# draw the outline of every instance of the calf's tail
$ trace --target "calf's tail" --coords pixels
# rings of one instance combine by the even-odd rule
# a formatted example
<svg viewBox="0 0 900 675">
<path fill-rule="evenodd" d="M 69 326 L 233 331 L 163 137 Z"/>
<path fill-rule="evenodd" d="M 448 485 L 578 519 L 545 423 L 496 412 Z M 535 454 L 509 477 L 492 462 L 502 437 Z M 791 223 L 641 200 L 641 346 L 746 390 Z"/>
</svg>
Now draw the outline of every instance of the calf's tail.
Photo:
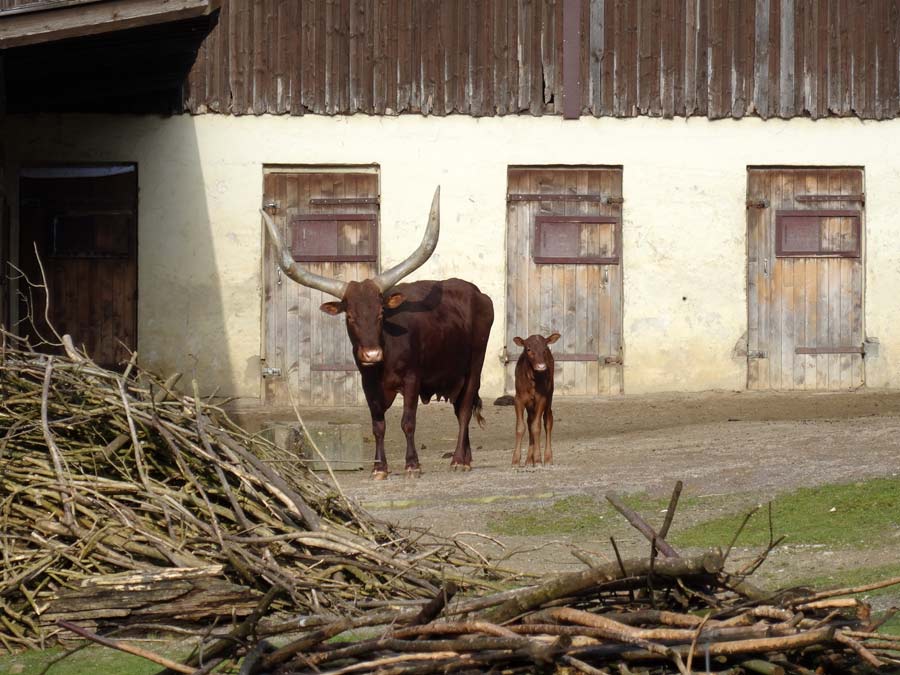
<svg viewBox="0 0 900 675">
<path fill-rule="evenodd" d="M 482 414 L 482 401 L 480 397 L 476 394 L 474 402 L 474 415 L 479 426 L 482 430 L 485 426 L 485 419 Z"/>
</svg>

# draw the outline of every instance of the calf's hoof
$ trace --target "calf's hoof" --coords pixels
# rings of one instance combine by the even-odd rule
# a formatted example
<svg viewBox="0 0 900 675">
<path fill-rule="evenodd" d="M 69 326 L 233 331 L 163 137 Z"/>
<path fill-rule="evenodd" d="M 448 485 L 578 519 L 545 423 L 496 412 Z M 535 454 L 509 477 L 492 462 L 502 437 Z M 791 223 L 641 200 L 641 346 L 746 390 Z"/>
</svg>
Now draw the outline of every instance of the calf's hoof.
<svg viewBox="0 0 900 675">
<path fill-rule="evenodd" d="M 372 474 L 372 479 L 378 481 L 382 481 L 387 479 L 389 474 L 388 470 L 374 470 Z"/>
<path fill-rule="evenodd" d="M 421 477 L 422 472 L 420 467 L 407 467 L 406 470 L 405 475 L 407 479 L 416 479 Z"/>
</svg>

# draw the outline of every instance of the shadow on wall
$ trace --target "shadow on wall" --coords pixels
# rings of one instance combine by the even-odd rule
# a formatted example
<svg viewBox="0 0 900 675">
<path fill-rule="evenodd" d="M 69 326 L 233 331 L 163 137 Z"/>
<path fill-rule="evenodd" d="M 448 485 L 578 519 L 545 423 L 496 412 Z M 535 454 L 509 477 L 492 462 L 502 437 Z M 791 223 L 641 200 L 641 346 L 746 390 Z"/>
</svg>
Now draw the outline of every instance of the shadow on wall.
<svg viewBox="0 0 900 675">
<path fill-rule="evenodd" d="M 185 388 L 196 377 L 203 391 L 231 395 L 255 395 L 234 371 L 228 348 L 229 328 L 223 303 L 223 265 L 216 258 L 216 248 L 194 122 L 190 117 L 75 115 L 9 115 L 2 121 L 6 160 L 6 188 L 12 203 L 13 231 L 12 260 L 21 266 L 30 262 L 21 258 L 32 250 L 27 204 L 21 203 L 20 176 L 30 167 L 67 166 L 135 163 L 137 170 L 137 234 L 136 341 L 140 364 L 164 376 L 180 371 L 186 379 Z M 104 261 L 82 255 L 79 265 L 89 283 L 77 283 L 63 294 L 65 304 L 76 303 L 58 310 L 85 323 L 110 321 L 109 302 L 128 302 L 122 295 L 134 292 L 125 285 L 114 283 L 111 288 L 95 283 Z M 71 213 L 97 208 L 76 192 L 69 196 Z M 86 236 L 101 248 L 110 231 L 101 225 Z M 63 260 L 48 253 L 45 261 L 49 270 L 59 266 Z M 13 321 L 19 318 L 17 303 L 12 301 Z M 86 324 L 82 329 L 87 335 L 94 327 Z M 50 227 L 60 228 L 58 217 Z M 72 285 L 70 279 L 55 282 Z M 73 334 L 78 330 L 66 325 Z"/>
</svg>

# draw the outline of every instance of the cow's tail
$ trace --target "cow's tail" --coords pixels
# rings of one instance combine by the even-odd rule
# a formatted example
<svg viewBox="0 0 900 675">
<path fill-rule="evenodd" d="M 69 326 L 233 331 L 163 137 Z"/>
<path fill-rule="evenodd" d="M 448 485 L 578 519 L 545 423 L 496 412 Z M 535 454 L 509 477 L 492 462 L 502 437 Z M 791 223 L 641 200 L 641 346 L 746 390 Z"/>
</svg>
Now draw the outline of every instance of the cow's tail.
<svg viewBox="0 0 900 675">
<path fill-rule="evenodd" d="M 474 415 L 479 426 L 482 430 L 485 426 L 485 419 L 482 414 L 482 401 L 480 397 L 476 394 L 474 402 Z"/>
</svg>

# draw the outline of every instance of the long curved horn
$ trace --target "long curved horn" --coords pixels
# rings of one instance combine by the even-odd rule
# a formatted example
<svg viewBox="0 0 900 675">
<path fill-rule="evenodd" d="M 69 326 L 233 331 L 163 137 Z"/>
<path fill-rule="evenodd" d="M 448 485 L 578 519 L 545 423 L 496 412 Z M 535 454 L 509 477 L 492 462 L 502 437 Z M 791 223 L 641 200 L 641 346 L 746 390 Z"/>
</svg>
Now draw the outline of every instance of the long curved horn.
<svg viewBox="0 0 900 675">
<path fill-rule="evenodd" d="M 435 190 L 426 231 L 420 245 L 407 259 L 377 276 L 373 280 L 382 292 L 386 291 L 426 262 L 435 250 L 438 242 L 440 226 L 439 206 L 440 198 L 440 185 Z"/>
<path fill-rule="evenodd" d="M 289 251 L 286 250 L 273 220 L 262 208 L 260 211 L 266 224 L 268 232 L 276 248 L 277 262 L 286 275 L 299 284 L 327 293 L 342 300 L 348 284 L 339 280 L 322 276 L 308 271 L 297 265 Z"/>
</svg>

